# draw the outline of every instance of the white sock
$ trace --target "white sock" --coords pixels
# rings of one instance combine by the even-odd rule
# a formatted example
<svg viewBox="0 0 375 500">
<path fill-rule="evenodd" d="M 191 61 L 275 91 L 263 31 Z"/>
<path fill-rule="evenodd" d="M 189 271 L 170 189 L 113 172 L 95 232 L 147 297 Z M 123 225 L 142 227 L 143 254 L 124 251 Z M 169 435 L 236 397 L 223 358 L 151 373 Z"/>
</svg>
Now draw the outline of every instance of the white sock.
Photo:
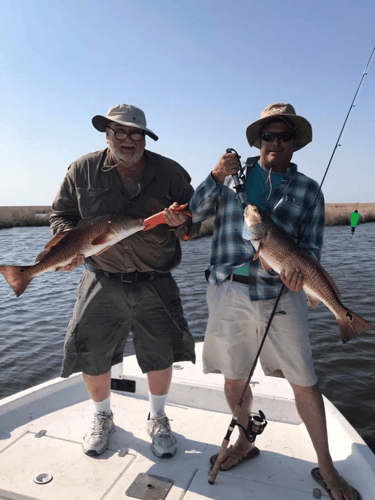
<svg viewBox="0 0 375 500">
<path fill-rule="evenodd" d="M 168 394 L 162 395 L 154 395 L 149 392 L 150 414 L 150 418 L 156 418 L 158 412 L 161 413 L 165 414 L 164 410 L 167 397 Z"/>
<path fill-rule="evenodd" d="M 93 401 L 95 408 L 96 411 L 102 413 L 111 414 L 111 407 L 110 400 L 110 396 L 107 397 L 107 398 L 102 401 L 98 402 Z"/>
</svg>

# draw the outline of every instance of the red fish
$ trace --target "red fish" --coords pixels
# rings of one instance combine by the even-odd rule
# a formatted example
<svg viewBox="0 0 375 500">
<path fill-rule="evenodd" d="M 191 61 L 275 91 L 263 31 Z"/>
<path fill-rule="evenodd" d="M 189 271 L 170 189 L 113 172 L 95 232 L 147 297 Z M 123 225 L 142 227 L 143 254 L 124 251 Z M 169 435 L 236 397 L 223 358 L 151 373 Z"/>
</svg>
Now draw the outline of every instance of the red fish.
<svg viewBox="0 0 375 500">
<path fill-rule="evenodd" d="M 75 229 L 59 233 L 47 243 L 43 251 L 36 257 L 34 266 L 18 266 L 4 265 L 0 266 L 0 271 L 16 295 L 20 296 L 25 290 L 33 278 L 45 272 L 54 270 L 69 264 L 78 254 L 83 254 L 86 258 L 93 255 L 98 255 L 121 240 L 139 231 L 151 229 L 157 225 L 165 223 L 164 212 L 160 212 L 144 220 L 126 215 L 111 215 L 101 216 L 90 220 L 82 221 Z M 188 211 L 184 211 L 185 215 L 189 215 Z"/>
</svg>

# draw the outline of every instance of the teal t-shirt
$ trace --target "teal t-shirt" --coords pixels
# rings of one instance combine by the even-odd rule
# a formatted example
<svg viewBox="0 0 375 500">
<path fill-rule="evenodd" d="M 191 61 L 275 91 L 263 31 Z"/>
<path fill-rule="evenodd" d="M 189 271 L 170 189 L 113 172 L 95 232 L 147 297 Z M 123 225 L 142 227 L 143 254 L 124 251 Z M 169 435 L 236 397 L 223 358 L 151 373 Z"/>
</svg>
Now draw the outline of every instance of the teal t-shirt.
<svg viewBox="0 0 375 500">
<path fill-rule="evenodd" d="M 284 173 L 271 173 L 269 176 L 269 170 L 261 166 L 258 161 L 255 166 L 247 173 L 244 185 L 244 190 L 246 194 L 248 203 L 252 203 L 263 210 L 268 199 L 282 180 L 284 176 Z M 247 263 L 232 272 L 235 274 L 249 276 L 249 264 Z"/>
</svg>

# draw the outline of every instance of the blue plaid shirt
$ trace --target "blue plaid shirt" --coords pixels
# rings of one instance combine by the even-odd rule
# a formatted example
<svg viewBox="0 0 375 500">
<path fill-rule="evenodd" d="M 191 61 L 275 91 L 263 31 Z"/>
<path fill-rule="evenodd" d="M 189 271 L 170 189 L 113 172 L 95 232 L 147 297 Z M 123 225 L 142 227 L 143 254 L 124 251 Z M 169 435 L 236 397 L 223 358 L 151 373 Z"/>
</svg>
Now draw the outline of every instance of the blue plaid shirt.
<svg viewBox="0 0 375 500">
<path fill-rule="evenodd" d="M 206 180 L 201 183 L 190 200 L 189 205 L 195 223 L 206 219 L 215 216 L 214 232 L 209 269 L 210 273 L 209 280 L 210 284 L 220 284 L 236 269 L 249 262 L 249 291 L 250 299 L 254 301 L 271 299 L 277 296 L 282 285 L 278 275 L 273 272 L 267 272 L 261 266 L 258 259 L 254 262 L 251 258 L 255 252 L 254 248 L 250 242 L 243 239 L 242 234 L 244 221 L 243 210 L 241 205 L 237 198 L 232 177 L 227 177 L 223 183 L 216 183 L 210 173 Z M 281 229 L 300 242 L 300 247 L 315 258 L 320 259 L 323 242 L 324 222 L 324 199 L 317 182 L 297 171 L 297 165 L 291 163 L 287 169 L 283 179 L 272 194 L 263 209 Z M 245 172 L 254 167 L 259 157 L 247 159 Z M 310 211 L 315 202 L 314 209 Z"/>
</svg>

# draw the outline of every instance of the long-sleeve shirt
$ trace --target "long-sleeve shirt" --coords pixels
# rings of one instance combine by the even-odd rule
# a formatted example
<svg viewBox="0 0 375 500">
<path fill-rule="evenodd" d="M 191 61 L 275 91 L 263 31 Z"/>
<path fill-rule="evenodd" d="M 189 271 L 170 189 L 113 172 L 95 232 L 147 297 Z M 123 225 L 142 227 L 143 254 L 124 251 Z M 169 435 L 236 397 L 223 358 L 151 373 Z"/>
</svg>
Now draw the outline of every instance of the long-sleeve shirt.
<svg viewBox="0 0 375 500">
<path fill-rule="evenodd" d="M 211 250 L 209 283 L 220 284 L 236 269 L 240 268 L 244 263 L 249 263 L 249 294 L 251 300 L 266 300 L 276 297 L 282 284 L 278 275 L 265 271 L 257 261 L 252 260 L 255 250 L 251 243 L 242 237 L 244 218 L 242 206 L 237 198 L 232 177 L 227 177 L 223 183 L 216 183 L 211 174 L 199 185 L 189 202 L 189 208 L 192 213 L 194 223 L 215 216 L 213 241 Z M 324 200 L 323 195 L 317 182 L 297 171 L 297 165 L 290 163 L 282 180 L 263 207 L 268 216 L 283 230 L 298 241 L 302 249 L 319 260 L 323 243 L 324 221 Z M 254 167 L 259 157 L 248 158 L 246 163 L 245 172 Z"/>
<path fill-rule="evenodd" d="M 160 155 L 146 150 L 144 154 L 145 166 L 139 181 L 139 191 L 129 197 L 123 183 L 116 170 L 108 165 L 108 149 L 82 156 L 73 162 L 69 168 L 52 205 L 52 214 L 50 220 L 51 231 L 54 235 L 62 230 L 75 228 L 81 220 L 109 214 L 126 214 L 143 218 L 150 216 L 168 207 L 175 201 L 181 204 L 187 203 L 193 192 L 188 173 L 177 163 Z M 152 271 L 167 272 L 181 262 L 181 249 L 179 240 L 176 234 L 183 228 L 171 228 L 163 224 L 151 230 L 138 232 L 112 246 L 100 255 L 90 257 L 89 261 L 97 268 L 110 272 L 148 272 Z"/>
</svg>

